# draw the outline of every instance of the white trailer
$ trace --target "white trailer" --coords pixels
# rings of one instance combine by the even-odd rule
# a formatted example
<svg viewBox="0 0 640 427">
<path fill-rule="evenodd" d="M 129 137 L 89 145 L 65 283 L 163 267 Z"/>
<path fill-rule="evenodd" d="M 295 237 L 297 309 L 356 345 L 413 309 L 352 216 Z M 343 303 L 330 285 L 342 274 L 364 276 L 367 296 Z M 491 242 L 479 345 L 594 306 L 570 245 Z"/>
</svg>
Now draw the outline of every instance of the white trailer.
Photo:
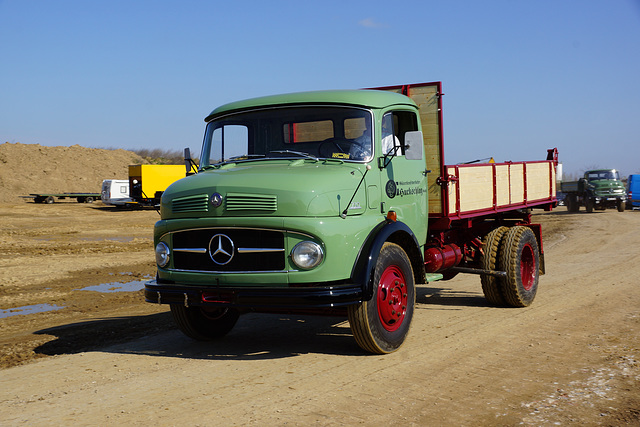
<svg viewBox="0 0 640 427">
<path fill-rule="evenodd" d="M 108 180 L 103 180 L 102 186 L 101 197 L 102 202 L 108 205 L 123 206 L 127 203 L 134 200 L 130 197 L 129 188 L 129 180 Z"/>
</svg>

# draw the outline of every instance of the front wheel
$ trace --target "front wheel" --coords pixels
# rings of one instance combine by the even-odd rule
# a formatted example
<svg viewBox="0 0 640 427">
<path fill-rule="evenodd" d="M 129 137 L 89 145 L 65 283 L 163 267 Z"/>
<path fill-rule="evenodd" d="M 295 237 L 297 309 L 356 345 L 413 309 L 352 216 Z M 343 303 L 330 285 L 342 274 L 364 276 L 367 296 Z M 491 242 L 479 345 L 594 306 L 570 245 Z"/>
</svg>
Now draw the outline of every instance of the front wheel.
<svg viewBox="0 0 640 427">
<path fill-rule="evenodd" d="M 617 204 L 617 208 L 618 212 L 623 212 L 625 211 L 626 203 L 622 199 L 618 199 Z"/>
<path fill-rule="evenodd" d="M 170 307 L 175 322 L 181 331 L 190 338 L 200 341 L 209 341 L 226 335 L 235 325 L 239 317 L 239 311 L 229 308 L 215 308 L 187 307 L 177 304 L 171 304 Z"/>
<path fill-rule="evenodd" d="M 593 199 L 589 198 L 585 201 L 585 208 L 587 213 L 592 213 L 594 209 L 594 203 Z"/>
<path fill-rule="evenodd" d="M 501 243 L 499 265 L 501 270 L 506 271 L 507 277 L 502 280 L 502 293 L 506 303 L 514 307 L 525 307 L 530 305 L 533 301 L 537 292 L 539 277 L 539 248 L 536 237 L 530 228 L 522 226 L 514 226 L 505 234 Z"/>
<path fill-rule="evenodd" d="M 348 307 L 348 316 L 352 332 L 357 343 L 361 348 L 371 353 L 380 354 L 390 353 L 398 349 L 404 341 L 409 331 L 414 311 L 415 301 L 415 284 L 410 261 L 404 250 L 398 245 L 387 242 L 382 246 L 374 271 L 374 282 L 373 297 L 369 300 Z"/>
</svg>

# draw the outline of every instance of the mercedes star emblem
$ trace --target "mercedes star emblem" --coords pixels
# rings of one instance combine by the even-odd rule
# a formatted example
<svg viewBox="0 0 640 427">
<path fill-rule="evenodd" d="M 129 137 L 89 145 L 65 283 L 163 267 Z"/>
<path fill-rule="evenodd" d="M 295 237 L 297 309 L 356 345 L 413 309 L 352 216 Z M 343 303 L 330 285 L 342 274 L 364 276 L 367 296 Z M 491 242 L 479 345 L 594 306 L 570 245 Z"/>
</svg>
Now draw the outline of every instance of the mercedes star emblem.
<svg viewBox="0 0 640 427">
<path fill-rule="evenodd" d="M 211 239 L 209 245 L 209 254 L 214 263 L 221 265 L 225 265 L 229 263 L 233 258 L 234 254 L 234 246 L 233 242 L 227 235 L 223 234 L 215 234 Z"/>
<path fill-rule="evenodd" d="M 210 201 L 213 206 L 213 207 L 217 208 L 221 206 L 223 202 L 223 198 L 221 194 L 216 192 L 211 195 Z"/>
</svg>

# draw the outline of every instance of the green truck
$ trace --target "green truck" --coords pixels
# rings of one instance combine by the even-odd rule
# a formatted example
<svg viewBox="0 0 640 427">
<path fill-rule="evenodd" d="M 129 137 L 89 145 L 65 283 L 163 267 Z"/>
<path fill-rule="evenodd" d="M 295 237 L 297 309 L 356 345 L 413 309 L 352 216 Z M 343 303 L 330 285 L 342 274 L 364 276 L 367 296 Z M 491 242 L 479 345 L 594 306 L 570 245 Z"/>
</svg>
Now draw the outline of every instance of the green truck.
<svg viewBox="0 0 640 427">
<path fill-rule="evenodd" d="M 558 162 L 556 149 L 547 150 L 546 159 L 538 161 L 455 165 L 444 165 L 441 82 L 435 82 L 361 90 L 321 91 L 270 96 L 235 102 L 217 108 L 208 115 L 198 173 L 171 184 L 161 196 L 160 217 L 153 230 L 158 277 L 145 286 L 146 302 L 169 305 L 177 326 L 188 336 L 197 340 L 213 340 L 230 332 L 241 314 L 249 312 L 323 314 L 347 317 L 356 343 L 367 352 L 383 354 L 395 351 L 406 339 L 415 311 L 417 285 L 451 279 L 459 273 L 478 274 L 488 305 L 523 307 L 534 302 L 540 274 L 544 274 L 544 256 L 540 225 L 531 223 L 531 209 L 551 210 L 556 204 L 555 172 Z"/>
<path fill-rule="evenodd" d="M 625 210 L 627 197 L 625 185 L 621 180 L 618 171 L 614 169 L 600 169 L 586 171 L 583 177 L 577 181 L 567 182 L 561 182 L 560 189 L 565 195 L 565 204 L 569 212 L 579 212 L 580 206 L 584 206 L 587 212 L 591 213 L 595 209 L 600 210 L 604 210 L 608 208 L 614 208 L 621 212 Z"/>
</svg>

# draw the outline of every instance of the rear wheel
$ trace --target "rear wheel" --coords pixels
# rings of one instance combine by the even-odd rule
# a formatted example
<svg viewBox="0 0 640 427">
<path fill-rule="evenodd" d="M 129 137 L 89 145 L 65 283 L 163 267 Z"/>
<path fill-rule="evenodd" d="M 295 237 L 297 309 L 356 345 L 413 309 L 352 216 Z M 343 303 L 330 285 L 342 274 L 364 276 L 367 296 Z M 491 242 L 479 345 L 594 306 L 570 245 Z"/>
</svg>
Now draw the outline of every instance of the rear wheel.
<svg viewBox="0 0 640 427">
<path fill-rule="evenodd" d="M 483 254 L 480 261 L 482 270 L 495 270 L 498 263 L 499 251 L 500 242 L 504 234 L 508 231 L 508 227 L 504 226 L 500 226 L 487 234 L 483 240 Z M 496 277 L 482 274 L 481 279 L 482 289 L 486 299 L 491 305 L 504 305 L 505 303 L 500 286 L 500 280 Z"/>
<path fill-rule="evenodd" d="M 357 343 L 361 348 L 372 353 L 381 354 L 389 353 L 398 349 L 404 341 L 409 331 L 414 311 L 415 299 L 415 284 L 410 261 L 404 250 L 398 245 L 386 242 L 382 247 L 374 271 L 374 286 L 372 299 L 349 307 L 348 316 L 352 332 Z"/>
<path fill-rule="evenodd" d="M 529 306 L 533 301 L 537 292 L 539 276 L 539 249 L 536 237 L 530 228 L 522 226 L 514 226 L 504 236 L 501 244 L 499 260 L 499 266 L 501 270 L 506 271 L 507 277 L 501 280 L 503 297 L 508 305 L 515 307 L 522 307 Z"/>
<path fill-rule="evenodd" d="M 44 199 L 44 200 L 46 204 L 52 204 L 56 201 L 55 200 L 53 196 L 49 196 Z"/>
<path fill-rule="evenodd" d="M 226 335 L 235 325 L 239 317 L 238 311 L 230 308 L 213 308 L 187 307 L 177 304 L 171 304 L 170 307 L 174 320 L 181 331 L 186 335 L 196 340 L 203 341 L 209 341 Z"/>
</svg>

